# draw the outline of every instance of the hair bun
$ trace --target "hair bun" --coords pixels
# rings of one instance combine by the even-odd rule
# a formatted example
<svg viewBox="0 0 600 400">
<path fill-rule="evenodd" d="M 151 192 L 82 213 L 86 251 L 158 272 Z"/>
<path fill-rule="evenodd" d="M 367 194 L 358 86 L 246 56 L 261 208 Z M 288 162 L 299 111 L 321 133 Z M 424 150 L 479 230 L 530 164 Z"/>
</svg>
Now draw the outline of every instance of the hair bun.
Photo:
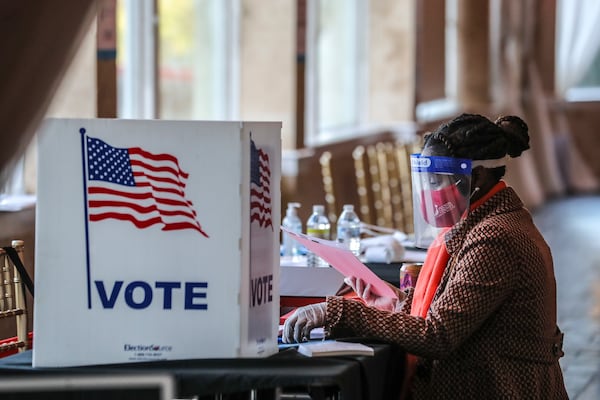
<svg viewBox="0 0 600 400">
<path fill-rule="evenodd" d="M 503 116 L 496 119 L 495 124 L 502 129 L 506 136 L 507 146 L 507 154 L 513 157 L 521 156 L 522 152 L 530 148 L 529 143 L 528 125 L 520 118 L 516 116 Z"/>
</svg>

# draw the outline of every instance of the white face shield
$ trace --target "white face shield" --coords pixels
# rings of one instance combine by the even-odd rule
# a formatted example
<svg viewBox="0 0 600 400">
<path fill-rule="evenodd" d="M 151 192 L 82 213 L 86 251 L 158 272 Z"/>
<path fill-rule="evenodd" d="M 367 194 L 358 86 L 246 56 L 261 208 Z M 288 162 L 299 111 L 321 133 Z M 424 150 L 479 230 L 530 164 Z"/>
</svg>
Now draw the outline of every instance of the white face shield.
<svg viewBox="0 0 600 400">
<path fill-rule="evenodd" d="M 448 157 L 426 156 L 414 153 L 411 157 L 412 188 L 413 194 L 415 245 L 422 248 L 427 248 L 439 232 L 440 228 L 451 227 L 465 215 L 469 207 L 471 175 L 471 160 Z"/>
</svg>

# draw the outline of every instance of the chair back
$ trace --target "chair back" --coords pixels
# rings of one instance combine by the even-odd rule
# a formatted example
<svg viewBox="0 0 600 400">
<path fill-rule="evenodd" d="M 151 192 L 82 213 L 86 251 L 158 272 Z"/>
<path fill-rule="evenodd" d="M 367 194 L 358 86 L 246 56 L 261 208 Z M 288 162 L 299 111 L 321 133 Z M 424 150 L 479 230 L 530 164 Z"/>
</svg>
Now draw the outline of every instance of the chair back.
<svg viewBox="0 0 600 400">
<path fill-rule="evenodd" d="M 325 192 L 325 203 L 327 216 L 331 223 L 335 223 L 337 219 L 338 207 L 336 200 L 336 195 L 334 187 L 334 182 L 332 168 L 332 153 L 329 151 L 324 151 L 319 158 L 324 194 Z"/>
<path fill-rule="evenodd" d="M 420 137 L 408 142 L 380 142 L 373 144 L 356 146 L 352 152 L 352 157 L 354 164 L 355 180 L 358 203 L 357 211 L 362 222 L 377 226 L 410 233 L 414 232 L 410 154 L 420 151 Z M 320 158 L 321 169 L 325 199 L 330 220 L 335 221 L 335 214 L 340 208 L 339 200 L 335 192 L 331 152 L 324 152 Z"/>
<path fill-rule="evenodd" d="M 6 352 L 13 352 L 16 348 L 20 352 L 26 350 L 27 346 L 27 312 L 25 298 L 25 292 L 20 274 L 16 266 L 12 261 L 7 251 L 0 247 L 0 323 L 4 325 L 12 325 L 11 332 L 15 332 L 15 336 L 0 341 L 0 357 Z M 11 246 L 16 252 L 22 264 L 24 257 L 24 242 L 20 240 L 13 240 Z"/>
</svg>

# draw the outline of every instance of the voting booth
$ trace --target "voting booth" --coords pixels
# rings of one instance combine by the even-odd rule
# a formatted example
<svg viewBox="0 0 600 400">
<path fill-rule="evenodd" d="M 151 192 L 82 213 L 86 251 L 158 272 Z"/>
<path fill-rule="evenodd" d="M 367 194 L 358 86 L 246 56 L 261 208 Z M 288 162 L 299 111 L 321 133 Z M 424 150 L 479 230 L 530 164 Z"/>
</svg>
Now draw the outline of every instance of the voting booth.
<svg viewBox="0 0 600 400">
<path fill-rule="evenodd" d="M 44 122 L 38 135 L 38 178 L 36 220 L 34 325 L 35 341 L 33 352 L 33 367 L 70 366 L 173 359 L 263 357 L 276 353 L 279 315 L 279 254 L 281 122 L 243 122 L 86 119 L 49 119 Z"/>
</svg>

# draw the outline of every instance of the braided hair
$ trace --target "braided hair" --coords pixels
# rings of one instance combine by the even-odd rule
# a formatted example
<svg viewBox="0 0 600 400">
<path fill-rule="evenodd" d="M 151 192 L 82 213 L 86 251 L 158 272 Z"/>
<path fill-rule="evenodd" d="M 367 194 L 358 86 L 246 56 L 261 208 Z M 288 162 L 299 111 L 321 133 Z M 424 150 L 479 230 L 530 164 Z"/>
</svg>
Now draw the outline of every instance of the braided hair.
<svg viewBox="0 0 600 400">
<path fill-rule="evenodd" d="M 529 137 L 527 124 L 520 118 L 516 116 L 506 116 L 500 117 L 493 122 L 484 116 L 475 114 L 463 114 L 441 125 L 433 132 L 424 136 L 424 147 L 428 148 L 436 155 L 479 160 L 497 159 L 508 155 L 513 158 L 521 155 L 523 151 L 529 149 Z M 492 168 L 498 179 L 504 175 L 505 167 Z"/>
</svg>

